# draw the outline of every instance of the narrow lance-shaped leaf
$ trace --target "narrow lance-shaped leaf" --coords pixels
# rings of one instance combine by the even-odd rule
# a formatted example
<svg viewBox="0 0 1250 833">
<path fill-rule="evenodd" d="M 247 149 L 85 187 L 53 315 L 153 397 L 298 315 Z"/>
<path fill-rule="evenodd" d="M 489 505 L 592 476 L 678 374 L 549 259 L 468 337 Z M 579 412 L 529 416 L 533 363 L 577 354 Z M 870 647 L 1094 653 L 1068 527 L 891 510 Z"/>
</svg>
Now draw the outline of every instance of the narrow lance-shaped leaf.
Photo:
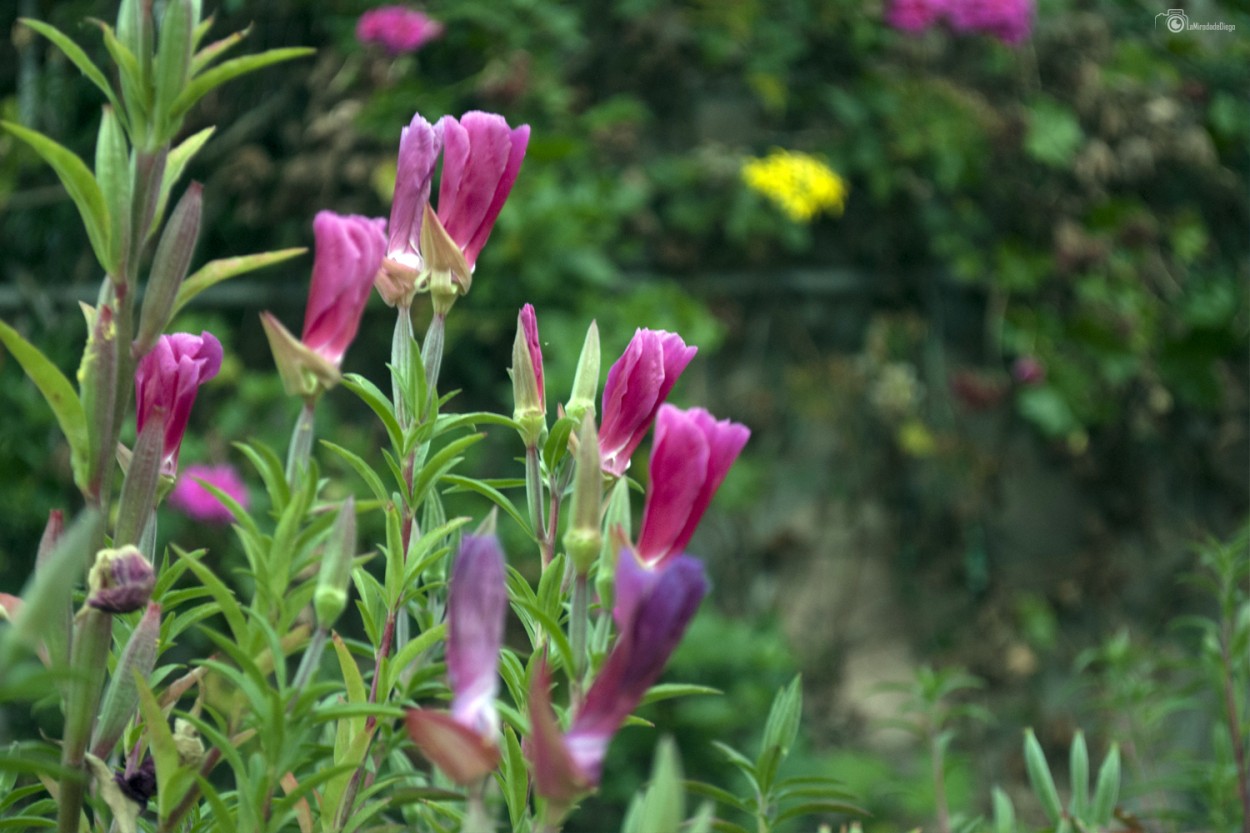
<svg viewBox="0 0 1250 833">
<path fill-rule="evenodd" d="M 77 374 L 82 409 L 86 420 L 87 442 L 86 458 L 81 466 L 75 457 L 75 478 L 81 490 L 90 497 L 98 496 L 103 479 L 111 476 L 114 470 L 115 438 L 113 431 L 116 408 L 117 329 L 112 301 L 106 301 L 97 310 L 83 304 L 83 310 L 87 323 L 88 339 Z"/>
<path fill-rule="evenodd" d="M 131 235 L 131 178 L 129 149 L 117 111 L 112 107 L 104 107 L 97 142 L 95 164 L 96 177 L 106 204 L 109 220 L 110 257 L 120 270 L 125 268 L 125 258 Z"/>
<path fill-rule="evenodd" d="M 43 36 L 56 45 L 71 61 L 108 99 L 114 110 L 121 112 L 121 106 L 112 88 L 103 72 L 94 64 L 83 50 L 71 39 L 56 28 L 45 22 L 28 18 L 21 18 L 20 22 Z"/>
<path fill-rule="evenodd" d="M 1070 752 L 1070 784 L 1071 790 L 1070 813 L 1075 819 L 1084 820 L 1089 803 L 1089 765 L 1088 752 L 1083 732 L 1077 731 L 1074 736 Z"/>
<path fill-rule="evenodd" d="M 1095 825 L 1104 826 L 1110 823 L 1118 798 L 1121 776 L 1121 766 L 1118 745 L 1113 743 L 1099 771 L 1089 819 Z"/>
<path fill-rule="evenodd" d="M 1057 825 L 1063 816 L 1063 810 L 1052 775 L 1040 745 L 1032 729 L 1026 729 L 1024 754 L 1029 779 L 1047 817 L 1051 824 Z"/>
<path fill-rule="evenodd" d="M 22 367 L 38 388 L 52 410 L 70 447 L 75 466 L 76 482 L 80 468 L 85 473 L 90 450 L 85 416 L 82 404 L 70 383 L 57 367 L 38 350 L 7 324 L 0 322 L 0 340 Z"/>
<path fill-rule="evenodd" d="M 208 45 L 196 53 L 192 60 L 191 72 L 193 76 L 198 75 L 226 52 L 250 34 L 251 24 L 244 29 L 233 33 Z"/>
<path fill-rule="evenodd" d="M 176 119 L 181 118 L 197 101 L 214 88 L 239 76 L 279 62 L 307 56 L 315 52 L 313 48 L 299 47 L 270 50 L 256 55 L 241 57 L 228 61 L 193 78 L 173 103 L 171 116 Z"/>
<path fill-rule="evenodd" d="M 108 209 L 101 188 L 84 162 L 74 153 L 47 136 L 12 122 L 0 121 L 0 125 L 34 149 L 53 169 L 78 209 L 93 250 L 100 264 L 110 276 L 116 275 L 116 264 L 110 256 Z"/>
<path fill-rule="evenodd" d="M 228 279 L 276 264 L 307 253 L 307 248 L 290 248 L 269 252 L 214 260 L 207 263 L 183 281 L 175 301 L 171 317 L 178 314 L 189 302 L 202 292 Z"/>
<path fill-rule="evenodd" d="M 101 21 L 94 21 L 101 29 L 105 46 L 118 70 L 124 109 L 126 114 L 131 138 L 135 147 L 146 146 L 149 140 L 149 119 L 152 106 L 150 86 L 147 80 L 150 76 L 150 47 L 137 53 L 126 45 L 109 25 Z M 132 0 L 137 6 L 141 0 Z M 125 3 L 121 16 L 125 15 Z"/>
<path fill-rule="evenodd" d="M 168 141 L 178 129 L 182 114 L 174 112 L 174 102 L 184 90 L 189 79 L 192 53 L 192 30 L 196 21 L 192 20 L 192 0 L 171 0 L 166 5 L 160 28 L 153 82 L 155 91 L 154 121 L 156 126 L 154 146 L 159 146 Z"/>
</svg>

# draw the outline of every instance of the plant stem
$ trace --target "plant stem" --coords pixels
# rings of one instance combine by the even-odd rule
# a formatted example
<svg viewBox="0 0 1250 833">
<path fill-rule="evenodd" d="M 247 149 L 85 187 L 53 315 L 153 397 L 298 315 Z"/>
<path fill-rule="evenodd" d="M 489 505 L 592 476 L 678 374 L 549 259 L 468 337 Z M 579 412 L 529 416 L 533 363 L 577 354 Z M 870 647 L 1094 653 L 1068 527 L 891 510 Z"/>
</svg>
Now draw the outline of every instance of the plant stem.
<svg viewBox="0 0 1250 833">
<path fill-rule="evenodd" d="M 526 451 L 526 492 L 530 518 L 534 534 L 539 543 L 542 567 L 545 571 L 550 561 L 546 546 L 547 533 L 544 527 L 543 504 L 543 485 L 537 447 L 528 447 Z"/>
<path fill-rule="evenodd" d="M 1222 625 L 1221 646 L 1222 692 L 1237 775 L 1237 784 L 1242 810 L 1241 833 L 1250 833 L 1250 775 L 1247 771 L 1246 753 L 1235 695 L 1232 661 L 1229 651 L 1232 621 L 1226 616 Z"/>
<path fill-rule="evenodd" d="M 78 833 L 87 779 L 84 767 L 85 754 L 96 720 L 112 636 L 112 615 L 90 608 L 84 608 L 73 642 L 71 668 L 73 674 L 67 706 L 61 763 L 65 773 L 61 780 L 58 800 L 57 833 Z"/>
<path fill-rule="evenodd" d="M 580 706 L 583 692 L 583 685 L 587 669 L 587 651 L 589 594 L 588 577 L 583 573 L 578 573 L 575 577 L 571 597 L 571 606 L 569 628 L 569 635 L 574 664 L 571 674 L 571 709 Z"/>
<path fill-rule="evenodd" d="M 930 735 L 931 762 L 932 763 L 938 833 L 950 833 L 951 829 L 950 824 L 949 809 L 945 786 L 944 767 L 944 755 L 937 734 L 931 730 Z"/>
<path fill-rule="evenodd" d="M 310 642 L 302 657 L 291 687 L 294 693 L 287 707 L 288 711 L 293 707 L 295 702 L 308 684 L 320 662 L 328 637 L 328 632 L 326 628 L 319 627 L 314 632 Z"/>
<path fill-rule="evenodd" d="M 465 820 L 460 833 L 494 833 L 494 824 L 485 806 L 485 793 L 487 778 L 483 778 L 475 784 L 470 786 L 467 791 L 467 810 Z"/>
<path fill-rule="evenodd" d="M 391 364 L 398 375 L 392 376 L 392 389 L 395 414 L 401 428 L 405 430 L 412 424 L 413 416 L 408 410 L 400 380 L 410 378 L 413 368 L 413 333 L 411 317 L 411 308 L 401 306 L 396 309 L 398 314 L 393 334 Z"/>
<path fill-rule="evenodd" d="M 426 406 L 437 400 L 437 385 L 443 357 L 445 332 L 445 314 L 435 312 L 428 328 L 422 348 L 422 358 L 428 392 Z"/>
<path fill-rule="evenodd" d="M 286 468 L 287 483 L 294 488 L 297 478 L 301 472 L 307 469 L 309 464 L 313 439 L 315 398 L 310 398 L 305 400 L 293 430 L 289 447 Z"/>
</svg>

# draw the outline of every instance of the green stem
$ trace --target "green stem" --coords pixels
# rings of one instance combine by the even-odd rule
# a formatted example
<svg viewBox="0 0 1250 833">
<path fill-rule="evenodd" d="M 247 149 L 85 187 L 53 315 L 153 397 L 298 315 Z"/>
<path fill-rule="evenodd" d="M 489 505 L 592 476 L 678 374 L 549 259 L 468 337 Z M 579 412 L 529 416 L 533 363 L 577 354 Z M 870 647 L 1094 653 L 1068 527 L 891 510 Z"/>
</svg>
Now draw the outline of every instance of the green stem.
<svg viewBox="0 0 1250 833">
<path fill-rule="evenodd" d="M 311 680 L 314 673 L 319 664 L 327 643 L 328 633 L 327 628 L 318 628 L 314 632 L 310 642 L 302 657 L 291 687 L 294 693 L 287 707 L 288 713 L 293 707 L 295 702 Z"/>
<path fill-rule="evenodd" d="M 575 578 L 572 590 L 569 629 L 569 635 L 574 664 L 571 674 L 571 699 L 573 708 L 580 705 L 587 668 L 587 652 L 589 613 L 589 595 L 588 576 L 583 573 L 578 573 Z"/>
<path fill-rule="evenodd" d="M 405 430 L 412 424 L 413 416 L 408 409 L 399 379 L 410 379 L 413 371 L 414 354 L 413 349 L 414 337 L 411 318 L 411 308 L 400 306 L 397 310 L 397 318 L 393 334 L 391 362 L 396 374 L 392 378 L 392 386 L 395 414 L 401 428 Z"/>
<path fill-rule="evenodd" d="M 946 793 L 944 771 L 944 756 L 937 735 L 931 732 L 930 742 L 937 820 L 937 827 L 938 833 L 951 833 L 948 802 Z"/>
<path fill-rule="evenodd" d="M 290 441 L 286 466 L 286 476 L 288 484 L 294 488 L 298 478 L 303 471 L 307 470 L 311 456 L 314 432 L 314 412 L 316 397 L 306 399 L 295 424 Z"/>
<path fill-rule="evenodd" d="M 435 312 L 428 328 L 422 348 L 422 358 L 428 392 L 426 406 L 437 400 L 437 387 L 443 356 L 445 332 L 445 314 Z"/>
<path fill-rule="evenodd" d="M 57 833 L 78 833 L 87 780 L 84 768 L 85 753 L 93 731 L 103 686 L 112 635 L 112 615 L 90 608 L 85 608 L 73 641 L 71 664 L 72 676 L 66 714 L 61 763 L 65 773 L 61 780 L 58 798 Z"/>
<path fill-rule="evenodd" d="M 526 492 L 530 518 L 534 534 L 539 543 L 542 567 L 545 571 L 550 561 L 546 546 L 546 532 L 544 528 L 543 501 L 543 487 L 537 447 L 528 447 L 526 451 Z"/>
<path fill-rule="evenodd" d="M 485 804 L 485 793 L 487 778 L 483 779 L 468 788 L 466 797 L 467 803 L 465 819 L 460 833 L 494 833 L 495 826 Z"/>
</svg>

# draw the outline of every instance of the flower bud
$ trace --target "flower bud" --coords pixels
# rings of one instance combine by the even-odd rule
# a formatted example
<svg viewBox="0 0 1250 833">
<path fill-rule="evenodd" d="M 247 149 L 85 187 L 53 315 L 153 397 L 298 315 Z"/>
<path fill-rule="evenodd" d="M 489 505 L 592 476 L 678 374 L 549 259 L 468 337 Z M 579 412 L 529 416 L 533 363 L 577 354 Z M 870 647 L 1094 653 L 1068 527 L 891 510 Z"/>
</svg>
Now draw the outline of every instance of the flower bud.
<svg viewBox="0 0 1250 833">
<path fill-rule="evenodd" d="M 175 718 L 173 738 L 180 765 L 191 767 L 198 766 L 204 757 L 204 746 L 198 731 L 193 724 L 183 718 Z"/>
<path fill-rule="evenodd" d="M 565 411 L 568 415 L 580 421 L 588 414 L 593 418 L 596 412 L 595 402 L 597 395 L 601 359 L 599 333 L 596 321 L 592 321 L 588 329 L 577 365 L 570 398 L 566 404 Z"/>
<path fill-rule="evenodd" d="M 356 510 L 354 498 L 349 496 L 342 505 L 323 552 L 318 580 L 313 601 L 318 627 L 329 630 L 346 609 L 351 572 L 356 546 Z"/>
<path fill-rule="evenodd" d="M 139 332 L 131 351 L 136 357 L 145 355 L 168 325 L 179 290 L 188 272 L 200 229 L 202 208 L 202 186 L 197 182 L 192 182 L 174 209 L 161 236 L 154 255 L 144 296 L 140 318 Z"/>
<path fill-rule="evenodd" d="M 579 575 L 585 575 L 600 554 L 602 539 L 600 524 L 603 479 L 600 468 L 601 464 L 597 433 L 593 419 L 583 419 L 577 436 L 576 468 L 573 486 L 570 524 L 563 540 L 565 550 Z"/>
<path fill-rule="evenodd" d="M 136 546 L 127 545 L 117 549 L 104 549 L 97 552 L 96 561 L 88 576 L 88 591 L 87 604 L 91 607 L 107 613 L 128 613 L 147 606 L 155 581 L 155 574 L 151 565 Z"/>
<path fill-rule="evenodd" d="M 135 674 L 147 682 L 154 668 L 160 631 L 161 606 L 150 602 L 146 611 L 128 640 L 109 682 L 102 704 L 91 747 L 92 753 L 102 758 L 108 758 L 138 706 L 138 692 Z"/>
<path fill-rule="evenodd" d="M 513 349 L 511 374 L 514 393 L 514 420 L 519 423 L 521 436 L 527 449 L 536 447 L 546 429 L 546 414 L 543 372 L 543 360 L 535 313 L 532 305 L 526 304 L 520 312 Z"/>
<path fill-rule="evenodd" d="M 95 309 L 83 303 L 82 308 L 87 321 L 88 339 L 77 374 L 77 379 L 87 423 L 88 443 L 87 460 L 73 460 L 76 483 L 86 495 L 97 495 L 103 478 L 110 474 L 114 449 L 105 445 L 111 436 L 116 413 L 115 402 L 116 388 L 115 381 L 117 358 L 117 330 L 114 320 L 114 310 L 111 302 L 105 302 Z"/>
</svg>

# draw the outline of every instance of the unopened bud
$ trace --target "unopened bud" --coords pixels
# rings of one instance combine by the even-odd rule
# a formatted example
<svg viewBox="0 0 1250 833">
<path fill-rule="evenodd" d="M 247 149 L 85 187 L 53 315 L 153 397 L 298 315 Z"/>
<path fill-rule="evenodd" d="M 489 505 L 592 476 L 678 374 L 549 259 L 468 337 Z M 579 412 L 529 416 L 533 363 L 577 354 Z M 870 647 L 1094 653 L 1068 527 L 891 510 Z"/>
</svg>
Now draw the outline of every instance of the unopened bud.
<svg viewBox="0 0 1250 833">
<path fill-rule="evenodd" d="M 600 369 L 600 349 L 599 334 L 596 321 L 592 321 L 586 335 L 576 370 L 571 394 L 565 408 L 566 414 L 580 421 L 588 414 L 593 418 L 596 412 L 595 403 L 598 392 L 598 385 Z"/>
<path fill-rule="evenodd" d="M 585 575 L 600 553 L 602 542 L 600 522 L 603 477 L 600 469 L 601 461 L 596 428 L 593 419 L 584 419 L 578 432 L 576 455 L 576 468 L 573 486 L 570 524 L 563 540 L 565 550 L 579 575 Z"/>
<path fill-rule="evenodd" d="M 87 604 L 91 607 L 107 613 L 129 613 L 148 605 L 155 582 L 155 574 L 151 565 L 144 557 L 138 548 L 132 545 L 127 545 L 117 549 L 104 549 L 97 552 L 96 561 L 88 576 L 88 591 Z"/>
<path fill-rule="evenodd" d="M 348 588 L 351 578 L 351 570 L 356 548 L 356 510 L 354 498 L 349 496 L 342 505 L 323 552 L 318 580 L 313 602 L 318 627 L 329 630 L 346 609 L 348 599 Z"/>
<path fill-rule="evenodd" d="M 132 348 L 133 354 L 138 357 L 146 354 L 167 326 L 180 288 L 188 272 L 201 225 L 202 203 L 202 186 L 197 182 L 192 182 L 172 212 L 158 243 L 152 263 L 143 301 L 138 335 Z"/>
<path fill-rule="evenodd" d="M 109 682 L 100 710 L 100 716 L 91 745 L 92 752 L 102 758 L 108 758 L 138 706 L 138 693 L 136 674 L 147 683 L 155 664 L 160 630 L 161 606 L 150 602 L 145 613 L 128 640 Z"/>
<path fill-rule="evenodd" d="M 514 419 L 520 426 L 521 437 L 527 449 L 536 447 L 546 429 L 546 415 L 542 355 L 535 313 L 531 305 L 525 304 L 518 317 L 518 324 L 513 349 L 511 373 L 514 393 Z"/>
<path fill-rule="evenodd" d="M 76 484 L 86 495 L 98 495 L 102 479 L 111 474 L 113 449 L 104 446 L 111 438 L 115 415 L 115 380 L 117 360 L 117 329 L 114 319 L 113 301 L 100 304 L 97 310 L 83 303 L 82 308 L 87 321 L 88 339 L 77 374 L 83 407 L 87 420 L 88 441 L 85 458 L 73 460 Z"/>
</svg>

